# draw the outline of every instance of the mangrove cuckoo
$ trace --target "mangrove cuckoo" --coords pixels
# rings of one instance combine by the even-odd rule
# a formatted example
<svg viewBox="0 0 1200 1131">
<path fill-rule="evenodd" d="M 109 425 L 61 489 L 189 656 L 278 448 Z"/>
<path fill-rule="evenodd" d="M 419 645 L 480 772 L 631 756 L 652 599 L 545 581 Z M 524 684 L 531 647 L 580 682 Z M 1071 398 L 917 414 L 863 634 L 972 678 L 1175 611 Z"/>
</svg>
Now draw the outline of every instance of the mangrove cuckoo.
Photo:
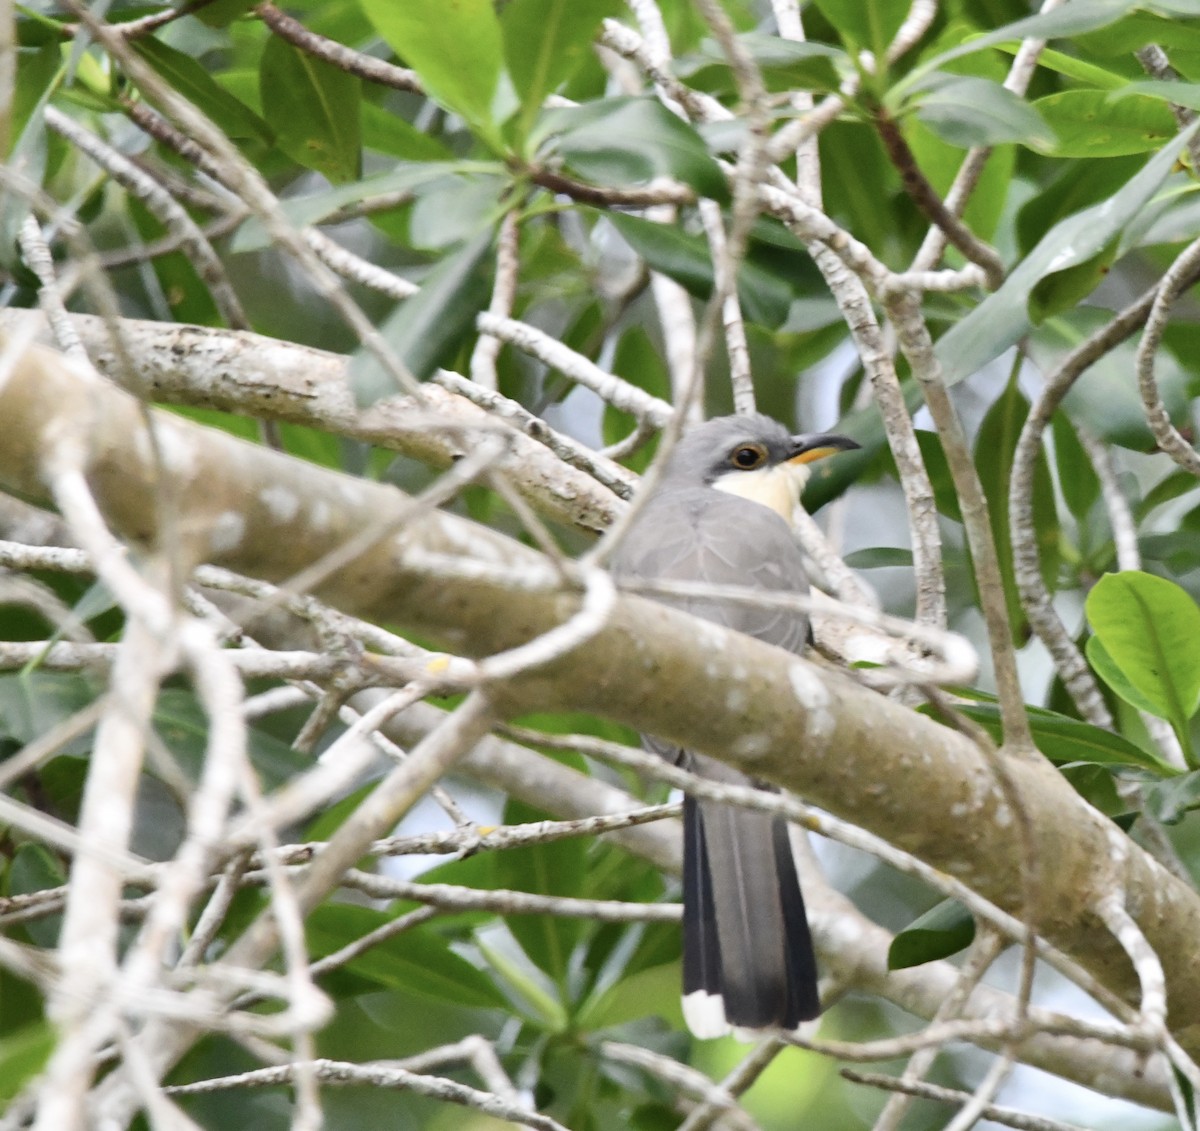
<svg viewBox="0 0 1200 1131">
<path fill-rule="evenodd" d="M 720 1036 L 730 1029 L 791 1028 L 820 1014 L 815 958 L 785 822 L 781 817 L 686 796 L 684 802 L 683 939 L 683 1011 L 691 1032 L 702 1038 Z M 717 418 L 683 435 L 671 454 L 655 491 L 643 504 L 612 562 L 617 579 L 698 583 L 798 593 L 809 590 L 801 553 L 791 531 L 792 515 L 813 460 L 860 446 L 846 437 L 827 434 L 790 435 L 783 426 L 763 414 Z M 656 595 L 654 599 L 799 654 L 808 641 L 808 616 L 796 610 L 702 596 Z M 746 785 L 750 779 L 720 762 L 645 735 L 646 748 L 713 781 Z"/>
</svg>

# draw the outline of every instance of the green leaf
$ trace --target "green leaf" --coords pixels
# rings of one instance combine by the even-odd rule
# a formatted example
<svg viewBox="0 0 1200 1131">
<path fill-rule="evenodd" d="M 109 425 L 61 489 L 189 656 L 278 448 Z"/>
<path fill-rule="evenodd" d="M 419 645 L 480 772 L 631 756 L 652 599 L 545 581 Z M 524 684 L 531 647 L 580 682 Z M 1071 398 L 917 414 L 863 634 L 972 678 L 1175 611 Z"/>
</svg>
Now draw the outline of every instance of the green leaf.
<svg viewBox="0 0 1200 1131">
<path fill-rule="evenodd" d="M 1158 775 L 1173 775 L 1176 771 L 1157 757 L 1120 735 L 1049 709 L 1026 705 L 1026 712 L 1035 744 L 1046 757 L 1057 765 L 1091 764 L 1112 768 L 1128 767 L 1151 771 Z M 994 696 L 971 689 L 955 689 L 957 694 L 971 698 L 974 702 L 956 704 L 956 708 L 983 727 L 997 742 L 1002 739 L 1001 715 Z M 936 718 L 932 710 L 922 710 Z"/>
<path fill-rule="evenodd" d="M 929 962 L 946 958 L 963 950 L 971 944 L 975 935 L 975 918 L 960 904 L 952 900 L 945 900 L 926 912 L 893 938 L 888 954 L 888 970 L 906 969 Z"/>
<path fill-rule="evenodd" d="M 601 21 L 618 13 L 622 6 L 618 0 L 511 0 L 503 8 L 500 18 L 505 60 L 514 85 L 521 98 L 518 131 L 519 138 L 527 136 L 541 109 L 547 95 L 554 92 L 590 57 L 592 41 Z"/>
<path fill-rule="evenodd" d="M 567 838 L 561 840 L 506 850 L 495 857 L 495 875 L 499 886 L 543 895 L 580 897 L 587 873 L 586 861 L 587 845 L 582 838 Z M 573 951 L 581 936 L 583 924 L 581 920 L 549 915 L 515 915 L 506 917 L 508 927 L 528 957 L 560 987 L 565 987 Z M 504 820 L 505 825 L 520 824 L 547 819 L 547 814 L 511 799 L 505 807 Z"/>
<path fill-rule="evenodd" d="M 845 557 L 845 563 L 852 568 L 862 570 L 878 568 L 901 567 L 911 568 L 913 563 L 912 551 L 906 548 L 892 547 L 871 547 L 852 552 Z"/>
<path fill-rule="evenodd" d="M 130 46 L 178 92 L 199 108 L 233 141 L 251 141 L 269 146 L 274 138 L 267 123 L 242 102 L 219 85 L 202 65 L 190 56 L 170 47 L 153 37 L 136 38 Z"/>
<path fill-rule="evenodd" d="M 1163 80 L 1146 80 L 1127 84 L 1109 95 L 1111 101 L 1122 100 L 1128 96 L 1147 96 L 1167 104 L 1173 104 L 1200 111 L 1200 84 Z"/>
<path fill-rule="evenodd" d="M 982 77 L 937 74 L 931 77 L 924 86 L 917 108 L 917 116 L 945 141 L 960 148 L 1016 142 L 1038 151 L 1047 151 L 1055 145 L 1055 134 L 1035 108 L 997 82 Z"/>
<path fill-rule="evenodd" d="M 758 65 L 767 91 L 774 93 L 802 90 L 817 92 L 837 91 L 842 81 L 841 70 L 850 71 L 850 62 L 845 52 L 825 44 L 808 41 L 783 40 L 774 35 L 751 32 L 738 36 L 739 41 Z M 672 70 L 692 88 L 710 93 L 733 94 L 738 87 L 727 57 L 716 41 L 706 40 L 695 55 L 677 60 Z"/>
<path fill-rule="evenodd" d="M 491 0 L 403 0 L 362 0 L 362 8 L 383 38 L 399 57 L 417 72 L 430 96 L 438 103 L 461 116 L 497 153 L 504 149 L 497 127 L 496 103 L 503 66 L 502 34 Z"/>
<path fill-rule="evenodd" d="M 1054 440 L 1054 449 L 1059 485 L 1069 510 L 1083 524 L 1100 495 L 1100 484 L 1090 459 L 1079 440 L 1069 418 L 1060 410 L 1054 414 L 1051 423 Z"/>
<path fill-rule="evenodd" d="M 260 74 L 260 90 L 264 114 L 275 133 L 278 147 L 299 164 L 320 173 L 336 184 L 358 179 L 361 163 L 360 79 L 295 47 L 277 36 L 270 36 L 263 51 Z"/>
<path fill-rule="evenodd" d="M 44 846 L 25 842 L 16 849 L 8 871 L 6 888 L 9 895 L 22 895 L 59 888 L 66 883 L 66 876 L 57 858 Z M 31 941 L 37 946 L 52 948 L 57 945 L 62 919 L 60 912 L 48 917 L 27 922 L 24 927 Z"/>
<path fill-rule="evenodd" d="M 847 45 L 854 48 L 867 48 L 874 52 L 877 59 L 881 59 L 907 14 L 906 7 L 891 0 L 815 0 L 816 6 L 837 31 Z"/>
<path fill-rule="evenodd" d="M 1192 137 L 1200 126 L 1199 118 L 1147 162 L 1143 169 L 1108 200 L 1058 223 L 1009 275 L 1002 286 L 956 324 L 938 341 L 936 351 L 943 368 L 943 378 L 949 385 L 974 372 L 1009 348 L 1029 329 L 1028 294 L 1037 281 L 1051 273 L 1084 262 L 1096 256 L 1137 217 L 1175 167 L 1180 148 Z"/>
<path fill-rule="evenodd" d="M 407 162 L 452 162 L 453 155 L 449 148 L 436 138 L 418 129 L 394 111 L 364 100 L 361 106 L 362 132 L 362 143 L 365 148 L 372 149 Z"/>
<path fill-rule="evenodd" d="M 650 267 L 672 278 L 697 298 L 704 300 L 711 296 L 714 280 L 711 256 L 704 237 L 689 234 L 676 225 L 665 225 L 625 213 L 614 212 L 607 218 Z M 793 295 L 785 279 L 757 262 L 753 246 L 739 273 L 738 291 L 744 314 L 748 320 L 773 329 L 787 319 Z"/>
<path fill-rule="evenodd" d="M 1139 571 L 1125 571 L 1103 576 L 1088 594 L 1085 609 L 1092 630 L 1117 668 L 1137 692 L 1142 702 L 1134 704 L 1172 722 L 1186 748 L 1187 723 L 1200 704 L 1200 650 L 1195 645 L 1200 636 L 1200 609 L 1184 589 L 1173 582 Z M 1121 685 L 1112 689 L 1127 698 Z"/>
<path fill-rule="evenodd" d="M 936 432 L 918 429 L 916 435 L 922 458 L 934 492 L 934 499 L 938 512 L 957 522 L 962 522 L 962 515 L 957 493 L 940 437 Z"/>
<path fill-rule="evenodd" d="M 372 197 L 418 189 L 427 184 L 457 173 L 496 173 L 503 168 L 492 162 L 429 161 L 403 165 L 388 173 L 365 177 L 349 184 L 283 200 L 280 206 L 285 217 L 297 228 L 318 224 L 340 209 L 357 204 Z M 239 228 L 233 240 L 232 250 L 240 253 L 259 250 L 270 245 L 271 239 L 257 219 L 250 219 Z"/>
<path fill-rule="evenodd" d="M 1123 75 L 1106 69 L 1097 65 L 1049 48 L 1043 48 L 1038 57 L 1038 66 L 1079 81 L 1087 86 L 1103 90 L 1116 90 L 1128 87 L 1128 79 Z M 1015 43 L 1011 45 L 998 45 L 1000 50 L 1015 55 L 1019 49 L 1019 45 Z"/>
<path fill-rule="evenodd" d="M 1095 256 L 1085 262 L 1046 275 L 1029 291 L 1028 310 L 1030 321 L 1036 325 L 1058 313 L 1073 309 L 1096 288 L 1107 275 L 1118 254 L 1118 242 L 1113 240 Z"/>
<path fill-rule="evenodd" d="M 1028 636 L 1028 623 L 1021 603 L 1013 569 L 1013 549 L 1007 501 L 1017 439 L 1030 409 L 1014 378 L 984 416 L 976 440 L 975 461 L 985 495 L 989 502 L 989 515 L 1000 566 L 1014 643 L 1020 647 Z M 1032 507 L 1043 578 L 1048 586 L 1053 587 L 1057 574 L 1060 555 L 1060 533 L 1054 496 L 1045 453 L 1042 449 L 1037 455 L 1034 470 Z"/>
<path fill-rule="evenodd" d="M 1058 140 L 1052 151 L 1055 156 L 1069 158 L 1111 157 L 1154 151 L 1175 135 L 1177 128 L 1175 120 L 1165 102 L 1144 94 L 1132 95 L 1121 92 L 1120 98 L 1099 90 L 1068 90 L 1039 99 L 1032 104 L 1052 129 Z"/>
<path fill-rule="evenodd" d="M 682 1023 L 680 991 L 680 970 L 678 962 L 670 962 L 640 970 L 624 978 L 588 1002 L 577 1018 L 577 1025 L 584 1030 L 607 1028 L 650 1017 L 665 1018 L 676 1025 Z"/>
<path fill-rule="evenodd" d="M 1165 780 L 1151 783 L 1144 787 L 1143 793 L 1146 809 L 1152 817 L 1166 824 L 1174 824 L 1181 820 L 1188 812 L 1200 808 L 1200 770 Z"/>
<path fill-rule="evenodd" d="M 730 196 L 724 176 L 698 132 L 653 98 L 618 98 L 596 102 L 583 107 L 555 109 L 542 114 L 538 136 L 556 135 L 555 148 L 570 170 L 594 184 L 615 187 L 648 182 L 666 175 L 690 185 L 702 196 L 724 202 Z"/>
<path fill-rule="evenodd" d="M 24 1027 L 0 1040 L 0 1101 L 10 1101 L 43 1069 L 56 1043 L 57 1036 L 55 1028 L 47 1022 L 40 1021 Z"/>
<path fill-rule="evenodd" d="M 452 950 L 447 942 L 431 929 L 419 926 L 383 941 L 347 963 L 344 969 L 386 988 L 397 989 L 442 1002 L 448 1001 L 471 1007 L 505 1008 L 506 1000 L 487 975 Z M 329 955 L 396 918 L 396 914 L 348 904 L 337 903 L 321 905 L 306 919 L 306 933 L 311 953 L 315 958 Z"/>
<path fill-rule="evenodd" d="M 441 364 L 455 353 L 472 334 L 475 317 L 487 304 L 490 294 L 491 233 L 489 229 L 437 265 L 423 281 L 420 291 L 400 304 L 379 330 L 418 381 L 427 377 Z M 373 356 L 360 349 L 351 360 L 351 383 L 360 406 L 367 406 L 398 391 L 394 381 Z"/>
<path fill-rule="evenodd" d="M 957 46 L 923 61 L 889 91 L 889 100 L 903 99 L 908 90 L 922 82 L 926 76 L 957 59 L 1013 41 L 1019 41 L 1026 38 L 1050 39 L 1076 35 L 1108 26 L 1138 4 L 1140 0 L 1089 0 L 1085 3 L 1066 4 L 1049 12 L 1020 19 L 982 35 L 969 37 Z M 854 0 L 839 0 L 851 4 Z"/>
<path fill-rule="evenodd" d="M 1135 516 L 1140 524 L 1157 508 L 1185 495 L 1200 486 L 1195 476 L 1183 469 L 1176 469 L 1149 489 L 1135 508 Z"/>
</svg>

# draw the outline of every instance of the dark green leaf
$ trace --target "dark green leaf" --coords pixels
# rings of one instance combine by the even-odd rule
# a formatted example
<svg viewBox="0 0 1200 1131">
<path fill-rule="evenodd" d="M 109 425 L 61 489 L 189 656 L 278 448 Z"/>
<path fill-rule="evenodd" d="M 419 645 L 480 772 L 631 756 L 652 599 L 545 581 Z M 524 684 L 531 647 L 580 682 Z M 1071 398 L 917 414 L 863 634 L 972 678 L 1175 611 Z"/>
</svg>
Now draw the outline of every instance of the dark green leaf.
<svg viewBox="0 0 1200 1131">
<path fill-rule="evenodd" d="M 1096 288 L 1107 275 L 1118 253 L 1118 246 L 1115 239 L 1088 261 L 1046 275 L 1031 289 L 1028 300 L 1028 310 L 1030 321 L 1035 325 L 1060 312 L 1073 309 Z"/>
<path fill-rule="evenodd" d="M 958 903 L 952 900 L 945 900 L 921 916 L 893 938 L 888 954 L 888 968 L 892 970 L 905 969 L 951 956 L 971 945 L 975 934 L 974 917 Z"/>
<path fill-rule="evenodd" d="M 697 298 L 706 299 L 711 295 L 713 284 L 712 261 L 704 237 L 690 235 L 677 226 L 661 224 L 624 213 L 612 213 L 608 219 L 650 267 L 674 279 Z M 780 275 L 756 264 L 753 250 L 739 272 L 738 289 L 744 315 L 751 321 L 773 328 L 786 321 L 793 295 L 787 283 Z"/>
<path fill-rule="evenodd" d="M 917 116 L 945 141 L 960 148 L 1015 142 L 1040 151 L 1047 151 L 1055 145 L 1055 135 L 1035 108 L 997 82 L 976 76 L 934 75 L 926 84 L 917 107 Z"/>
<path fill-rule="evenodd" d="M 1101 252 L 1140 213 L 1175 166 L 1179 150 L 1200 128 L 1200 120 L 1196 121 L 1146 163 L 1145 167 L 1110 199 L 1060 222 L 1010 274 L 1002 286 L 948 331 L 936 345 L 946 383 L 953 383 L 976 371 L 1012 345 L 1030 328 L 1027 305 L 1029 290 L 1046 274 L 1089 260 Z"/>
<path fill-rule="evenodd" d="M 658 177 L 670 176 L 693 187 L 700 195 L 724 202 L 729 196 L 725 178 L 697 131 L 653 98 L 617 98 L 594 103 L 584 107 L 551 110 L 543 114 L 539 133 L 556 135 L 555 148 L 570 170 L 593 183 L 608 186 L 645 184 Z"/>
<path fill-rule="evenodd" d="M 1046 757 L 1058 765 L 1085 763 L 1114 768 L 1127 767 L 1149 770 L 1157 774 L 1174 773 L 1171 767 L 1122 736 L 1052 710 L 1027 705 L 1026 710 L 1035 744 Z M 1002 738 L 1000 712 L 994 696 L 976 690 L 956 688 L 955 693 L 974 701 L 956 704 L 956 708 L 985 728 L 997 742 Z M 922 708 L 923 712 L 936 716 L 930 709 Z"/>
<path fill-rule="evenodd" d="M 497 152 L 504 150 L 495 124 L 498 118 L 495 105 L 503 66 L 502 36 L 491 0 L 403 0 L 362 0 L 362 8 L 390 47 L 419 74 L 432 99 L 461 116 Z"/>
<path fill-rule="evenodd" d="M 417 927 L 379 943 L 345 965 L 346 970 L 386 988 L 398 989 L 422 997 L 474 1007 L 504 1008 L 507 1001 L 486 975 L 451 949 L 448 943 L 433 931 L 424 927 Z M 325 904 L 315 910 L 306 921 L 306 934 L 312 955 L 319 958 L 328 955 L 395 919 L 395 914 L 349 904 Z"/>
<path fill-rule="evenodd" d="M 937 433 L 926 430 L 917 430 L 916 434 L 921 453 L 934 493 L 935 503 L 940 513 L 958 522 L 962 522 L 962 517 L 956 489 L 940 439 Z"/>
<path fill-rule="evenodd" d="M 1100 496 L 1100 484 L 1090 459 L 1079 440 L 1069 418 L 1060 410 L 1054 414 L 1051 422 L 1054 440 L 1054 449 L 1059 485 L 1069 510 L 1082 523 L 1087 517 Z"/>
<path fill-rule="evenodd" d="M 204 112 L 228 136 L 235 141 L 246 140 L 268 145 L 273 141 L 272 131 L 265 121 L 216 82 L 202 65 L 190 56 L 172 48 L 152 36 L 134 39 L 130 46 L 177 91 Z"/>
<path fill-rule="evenodd" d="M 1028 635 L 1028 626 L 1013 571 L 1013 550 L 1007 501 L 1016 445 L 1030 406 L 1013 379 L 987 412 L 980 426 L 976 441 L 975 461 L 985 495 L 989 502 L 989 514 L 999 560 L 1014 643 L 1021 646 Z M 1060 555 L 1060 535 L 1053 489 L 1043 449 L 1038 453 L 1034 468 L 1032 509 L 1043 578 L 1048 586 L 1053 587 L 1057 574 Z"/>
<path fill-rule="evenodd" d="M 383 336 L 417 379 L 424 379 L 458 350 L 473 331 L 475 317 L 487 304 L 490 295 L 491 235 L 490 231 L 481 234 L 455 254 L 444 259 L 423 281 L 420 291 L 400 304 L 380 329 Z M 351 361 L 351 381 L 359 404 L 365 406 L 399 391 L 391 377 L 371 355 L 360 349 Z"/>
<path fill-rule="evenodd" d="M 901 567 L 912 567 L 913 555 L 910 549 L 895 547 L 873 547 L 855 551 L 845 556 L 845 563 L 852 568 L 862 570 L 878 568 Z"/>
<path fill-rule="evenodd" d="M 1033 105 L 1052 129 L 1058 140 L 1052 151 L 1056 156 L 1072 158 L 1109 157 L 1155 151 L 1175 134 L 1177 128 L 1174 118 L 1165 102 L 1147 95 L 1124 95 L 1118 98 L 1104 91 L 1084 90 L 1068 90 L 1036 100 Z"/>
<path fill-rule="evenodd" d="M 46 848 L 38 844 L 26 843 L 19 846 L 14 853 L 7 875 L 7 891 L 9 895 L 22 895 L 59 888 L 66 883 L 66 876 L 58 859 Z M 23 925 L 34 945 L 53 949 L 58 943 L 61 924 L 61 913 L 45 918 L 32 920 Z"/>
<path fill-rule="evenodd" d="M 508 71 L 521 98 L 518 133 L 524 139 L 541 110 L 546 96 L 556 91 L 591 54 L 593 38 L 602 19 L 617 14 L 621 8 L 620 0 L 511 0 L 501 10 L 500 23 Z"/>
<path fill-rule="evenodd" d="M 320 173 L 336 184 L 357 180 L 361 164 L 360 79 L 293 46 L 277 36 L 268 38 L 262 57 L 260 75 L 262 104 L 266 118 L 275 133 L 278 147 L 299 164 Z"/>
</svg>

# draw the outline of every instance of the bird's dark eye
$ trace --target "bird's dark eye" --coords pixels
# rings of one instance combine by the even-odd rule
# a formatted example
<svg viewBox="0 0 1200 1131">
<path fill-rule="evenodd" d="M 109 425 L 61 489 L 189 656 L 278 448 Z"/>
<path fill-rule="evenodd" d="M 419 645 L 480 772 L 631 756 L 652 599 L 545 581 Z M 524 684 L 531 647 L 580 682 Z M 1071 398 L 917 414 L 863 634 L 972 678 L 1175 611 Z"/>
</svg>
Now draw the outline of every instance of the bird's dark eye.
<svg viewBox="0 0 1200 1131">
<path fill-rule="evenodd" d="M 734 450 L 731 456 L 731 461 L 735 467 L 744 470 L 751 470 L 760 466 L 766 459 L 766 451 L 758 445 L 745 445 Z"/>
</svg>

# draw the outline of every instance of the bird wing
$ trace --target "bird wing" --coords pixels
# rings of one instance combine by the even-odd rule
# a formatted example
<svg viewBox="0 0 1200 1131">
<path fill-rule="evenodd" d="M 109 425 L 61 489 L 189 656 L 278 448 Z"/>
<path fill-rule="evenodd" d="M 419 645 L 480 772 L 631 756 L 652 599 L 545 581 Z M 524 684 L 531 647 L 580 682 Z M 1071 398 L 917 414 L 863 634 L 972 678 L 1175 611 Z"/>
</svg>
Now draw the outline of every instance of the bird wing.
<svg viewBox="0 0 1200 1131">
<path fill-rule="evenodd" d="M 754 502 L 708 488 L 674 490 L 653 498 L 641 511 L 614 559 L 613 568 L 619 578 L 691 582 L 759 589 L 770 592 L 807 593 L 808 584 L 800 551 L 786 523 L 772 510 Z M 708 598 L 656 595 L 655 600 L 798 653 L 802 651 L 807 638 L 808 616 L 793 609 Z"/>
</svg>

